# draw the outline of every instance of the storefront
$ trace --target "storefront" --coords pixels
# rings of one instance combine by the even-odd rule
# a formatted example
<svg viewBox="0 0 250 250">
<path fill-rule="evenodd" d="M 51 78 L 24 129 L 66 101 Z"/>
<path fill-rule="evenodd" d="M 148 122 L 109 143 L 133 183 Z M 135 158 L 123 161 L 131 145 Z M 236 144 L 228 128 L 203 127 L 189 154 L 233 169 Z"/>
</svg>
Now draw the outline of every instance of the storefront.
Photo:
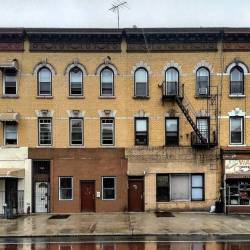
<svg viewBox="0 0 250 250">
<path fill-rule="evenodd" d="M 226 204 L 225 209 L 225 213 L 250 213 L 250 149 L 236 150 L 225 150 L 225 148 L 222 152 L 223 156 L 224 176 L 224 204 Z"/>
</svg>

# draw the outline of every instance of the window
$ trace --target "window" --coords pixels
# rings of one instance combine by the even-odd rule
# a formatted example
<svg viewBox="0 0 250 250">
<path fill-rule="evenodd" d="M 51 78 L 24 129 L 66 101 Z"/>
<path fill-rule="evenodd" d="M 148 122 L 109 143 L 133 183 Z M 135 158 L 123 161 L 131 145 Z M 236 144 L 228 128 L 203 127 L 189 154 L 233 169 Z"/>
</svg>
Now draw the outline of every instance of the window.
<svg viewBox="0 0 250 250">
<path fill-rule="evenodd" d="M 200 174 L 193 174 L 191 177 L 191 185 L 192 189 L 191 194 L 191 199 L 195 201 L 195 200 L 200 201 L 200 200 L 204 200 L 204 176 Z"/>
<path fill-rule="evenodd" d="M 16 77 L 17 73 L 15 70 L 6 70 L 4 73 L 4 83 L 3 94 L 6 95 L 17 95 L 17 81 Z"/>
<path fill-rule="evenodd" d="M 197 95 L 200 96 L 207 96 L 209 95 L 210 77 L 210 73 L 208 69 L 203 67 L 202 67 L 198 69 L 196 73 L 196 87 Z"/>
<path fill-rule="evenodd" d="M 41 96 L 51 96 L 52 94 L 52 77 L 51 72 L 48 68 L 44 67 L 40 69 L 38 73 L 38 95 Z"/>
<path fill-rule="evenodd" d="M 4 144 L 7 145 L 17 145 L 17 123 L 15 122 L 5 122 L 4 125 Z"/>
<path fill-rule="evenodd" d="M 200 201 L 205 199 L 204 186 L 204 174 L 196 173 L 198 174 L 157 174 L 156 177 L 156 198 L 157 202 L 163 202 L 183 200 L 184 201 Z"/>
<path fill-rule="evenodd" d="M 135 145 L 148 145 L 148 118 L 135 118 Z"/>
<path fill-rule="evenodd" d="M 73 119 L 70 119 L 70 144 L 73 145 L 83 145 L 83 119 L 79 118 L 75 119 L 71 118 Z"/>
<path fill-rule="evenodd" d="M 70 86 L 70 91 L 69 95 L 72 96 L 82 96 L 83 94 L 83 74 L 81 70 L 77 67 L 75 67 L 71 69 L 69 74 Z"/>
<path fill-rule="evenodd" d="M 230 117 L 230 143 L 233 144 L 243 144 L 244 132 L 243 133 L 244 129 L 243 122 L 243 117 Z"/>
<path fill-rule="evenodd" d="M 101 145 L 114 145 L 114 119 L 112 118 L 101 118 Z"/>
<path fill-rule="evenodd" d="M 115 191 L 116 185 L 115 181 L 116 183 L 116 178 L 114 177 L 102 177 L 102 199 L 105 200 L 114 200 L 116 196 Z"/>
<path fill-rule="evenodd" d="M 140 68 L 135 71 L 135 96 L 138 97 L 147 97 L 148 95 L 148 74 L 147 70 L 143 68 Z"/>
<path fill-rule="evenodd" d="M 236 66 L 231 70 L 230 75 L 230 94 L 235 95 L 243 95 L 244 93 L 244 76 L 242 68 L 238 66 Z"/>
<path fill-rule="evenodd" d="M 52 145 L 52 119 L 50 118 L 39 118 L 39 145 Z"/>
<path fill-rule="evenodd" d="M 205 139 L 207 142 L 209 138 L 209 118 L 207 117 L 200 117 L 196 119 L 197 128 L 198 128 L 202 135 L 203 139 Z"/>
<path fill-rule="evenodd" d="M 156 179 L 157 177 L 157 191 L 156 189 L 157 202 L 165 202 L 169 201 L 169 174 L 157 174 Z"/>
<path fill-rule="evenodd" d="M 103 96 L 113 96 L 114 94 L 114 76 L 113 71 L 109 68 L 104 68 L 101 72 L 101 91 L 100 95 Z"/>
<path fill-rule="evenodd" d="M 179 72 L 174 68 L 169 68 L 166 72 L 166 84 L 165 89 L 166 95 L 174 95 L 178 94 L 179 77 Z"/>
<path fill-rule="evenodd" d="M 73 198 L 73 177 L 59 177 L 59 200 L 72 200 Z"/>
<path fill-rule="evenodd" d="M 166 145 L 171 146 L 179 145 L 179 119 L 177 118 L 166 118 L 165 123 L 166 121 L 165 127 L 166 125 Z"/>
</svg>

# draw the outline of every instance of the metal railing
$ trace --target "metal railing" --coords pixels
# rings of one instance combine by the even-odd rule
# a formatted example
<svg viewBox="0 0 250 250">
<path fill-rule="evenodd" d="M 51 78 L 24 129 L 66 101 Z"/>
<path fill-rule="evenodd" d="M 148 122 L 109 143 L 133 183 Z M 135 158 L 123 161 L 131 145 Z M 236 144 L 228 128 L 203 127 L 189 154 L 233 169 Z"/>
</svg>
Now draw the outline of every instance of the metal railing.
<svg viewBox="0 0 250 250">
<path fill-rule="evenodd" d="M 207 139 L 204 135 L 203 140 L 200 139 L 195 132 L 191 132 L 191 145 L 194 146 L 216 146 L 217 144 L 217 138 L 216 131 L 214 131 L 211 133 L 210 134 L 208 130 L 207 135 Z"/>
</svg>

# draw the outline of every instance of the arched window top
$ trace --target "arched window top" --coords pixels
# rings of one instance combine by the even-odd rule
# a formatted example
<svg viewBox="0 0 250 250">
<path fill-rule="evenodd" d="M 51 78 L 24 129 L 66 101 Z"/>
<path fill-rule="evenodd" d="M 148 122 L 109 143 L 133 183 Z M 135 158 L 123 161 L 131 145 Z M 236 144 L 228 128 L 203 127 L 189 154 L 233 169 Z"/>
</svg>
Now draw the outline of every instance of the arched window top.
<svg viewBox="0 0 250 250">
<path fill-rule="evenodd" d="M 197 77 L 209 77 L 210 75 L 210 71 L 205 67 L 202 67 L 198 68 L 196 73 Z"/>
<path fill-rule="evenodd" d="M 247 65 L 243 62 L 237 59 L 234 60 L 234 61 L 227 65 L 226 70 L 225 68 L 225 72 L 228 76 L 230 74 L 235 67 L 239 68 L 239 69 L 243 74 L 247 74 L 249 73 L 249 69 Z"/>
<path fill-rule="evenodd" d="M 51 74 L 56 75 L 56 71 L 55 67 L 51 64 L 47 62 L 47 60 L 43 61 L 42 61 L 38 63 L 37 63 L 33 69 L 33 74 L 37 74 L 39 73 L 41 69 L 46 68 L 50 70 Z"/>
<path fill-rule="evenodd" d="M 145 68 L 141 67 L 141 68 L 136 69 L 135 74 L 135 81 L 138 82 L 147 82 L 148 78 L 148 72 Z"/>
<path fill-rule="evenodd" d="M 106 69 L 112 70 L 113 75 L 115 75 L 115 76 L 119 74 L 119 73 L 116 66 L 110 62 L 108 63 L 103 63 L 98 66 L 95 73 L 96 75 L 100 75 L 103 70 Z"/>
<path fill-rule="evenodd" d="M 177 69 L 173 67 L 169 68 L 166 70 L 166 81 L 169 82 L 178 82 L 179 80 L 179 73 Z"/>
<path fill-rule="evenodd" d="M 114 73 L 112 69 L 108 67 L 106 67 L 102 69 L 100 73 L 103 81 L 108 81 L 106 80 L 113 81 L 113 77 Z"/>
<path fill-rule="evenodd" d="M 52 74 L 49 68 L 45 67 L 41 67 L 43 68 L 40 68 L 38 72 L 39 76 L 39 80 L 43 82 L 51 82 L 51 76 Z"/>
<path fill-rule="evenodd" d="M 38 95 L 41 96 L 51 96 L 52 94 L 52 74 L 49 68 L 45 67 L 43 67 L 39 69 L 38 74 Z"/>
<path fill-rule="evenodd" d="M 76 67 L 82 71 L 83 75 L 88 75 L 88 73 L 86 67 L 82 64 L 76 59 L 74 61 L 67 65 L 64 71 L 64 75 L 68 75 L 71 70 Z"/>
<path fill-rule="evenodd" d="M 236 66 L 232 68 L 230 72 L 230 75 L 231 81 L 243 81 L 244 72 L 242 68 L 240 66 Z"/>
<path fill-rule="evenodd" d="M 77 81 L 82 80 L 83 73 L 81 69 L 79 67 L 75 66 L 76 67 L 71 68 L 69 72 L 70 73 L 71 81 L 75 81 L 75 80 Z"/>
<path fill-rule="evenodd" d="M 76 67 L 71 68 L 69 72 L 70 86 L 70 96 L 79 96 L 83 95 L 83 73 L 81 69 L 79 67 L 75 66 Z"/>
</svg>

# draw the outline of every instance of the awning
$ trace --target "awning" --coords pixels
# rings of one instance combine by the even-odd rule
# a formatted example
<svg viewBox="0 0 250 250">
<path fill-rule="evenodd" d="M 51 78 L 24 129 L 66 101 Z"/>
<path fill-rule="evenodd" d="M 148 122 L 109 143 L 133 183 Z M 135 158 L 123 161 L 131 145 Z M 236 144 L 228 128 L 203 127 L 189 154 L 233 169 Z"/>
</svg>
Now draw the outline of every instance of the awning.
<svg viewBox="0 0 250 250">
<path fill-rule="evenodd" d="M 226 174 L 226 179 L 250 179 L 250 174 Z"/>
<path fill-rule="evenodd" d="M 5 62 L 1 63 L 0 64 L 0 70 L 9 69 L 13 69 L 18 70 L 18 61 L 16 60 L 12 60 L 10 61 Z"/>
<path fill-rule="evenodd" d="M 1 122 L 14 121 L 18 122 L 19 120 L 19 114 L 17 113 L 9 112 L 7 113 L 0 113 L 0 120 Z"/>
<path fill-rule="evenodd" d="M 0 178 L 24 178 L 25 174 L 25 169 L 17 168 L 0 168 Z"/>
</svg>

